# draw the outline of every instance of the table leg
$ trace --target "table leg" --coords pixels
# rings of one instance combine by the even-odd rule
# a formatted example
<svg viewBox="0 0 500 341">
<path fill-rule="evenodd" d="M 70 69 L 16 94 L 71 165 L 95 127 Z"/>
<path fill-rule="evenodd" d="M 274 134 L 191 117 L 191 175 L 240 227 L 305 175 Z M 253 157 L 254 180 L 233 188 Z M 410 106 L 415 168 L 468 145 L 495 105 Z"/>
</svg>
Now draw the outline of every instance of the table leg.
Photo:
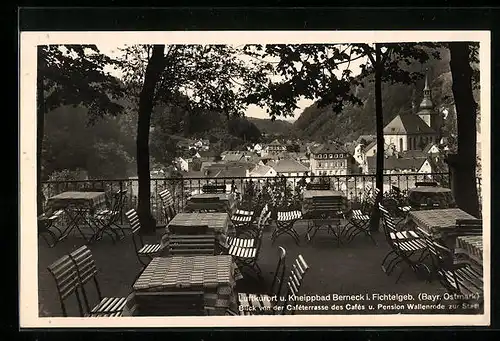
<svg viewBox="0 0 500 341">
<path fill-rule="evenodd" d="M 79 213 L 73 214 L 73 210 L 69 209 L 70 208 L 65 208 L 64 211 L 66 215 L 70 218 L 70 221 L 66 227 L 62 232 L 61 230 L 61 234 L 57 241 L 59 242 L 60 241 L 66 238 L 77 225 L 79 216 Z"/>
</svg>

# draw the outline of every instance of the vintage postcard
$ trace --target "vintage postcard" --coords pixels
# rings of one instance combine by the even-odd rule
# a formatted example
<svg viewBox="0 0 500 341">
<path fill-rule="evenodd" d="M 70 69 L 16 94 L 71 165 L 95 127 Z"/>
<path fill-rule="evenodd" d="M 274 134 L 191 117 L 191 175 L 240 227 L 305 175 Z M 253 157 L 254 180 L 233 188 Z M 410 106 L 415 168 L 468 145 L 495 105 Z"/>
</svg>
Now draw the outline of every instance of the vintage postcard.
<svg viewBox="0 0 500 341">
<path fill-rule="evenodd" d="M 169 31 L 161 32 L 20 32 L 20 174 L 21 200 L 20 235 L 20 328 L 53 327 L 224 327 L 473 326 L 490 324 L 490 33 L 486 31 Z"/>
</svg>

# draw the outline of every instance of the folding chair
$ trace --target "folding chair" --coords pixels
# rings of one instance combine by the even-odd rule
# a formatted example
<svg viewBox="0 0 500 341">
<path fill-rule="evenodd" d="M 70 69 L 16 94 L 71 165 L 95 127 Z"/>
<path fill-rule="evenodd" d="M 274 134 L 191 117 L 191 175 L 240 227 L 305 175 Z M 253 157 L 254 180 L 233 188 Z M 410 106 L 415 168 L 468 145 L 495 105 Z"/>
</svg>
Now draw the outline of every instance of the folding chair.
<svg viewBox="0 0 500 341">
<path fill-rule="evenodd" d="M 86 309 L 86 317 L 116 317 L 121 316 L 126 301 L 126 297 L 104 297 L 102 296 L 97 276 L 97 269 L 90 249 L 85 244 L 68 255 L 76 267 Z M 91 309 L 89 303 L 87 292 L 85 288 L 86 284 L 92 280 L 98 297 L 99 303 Z"/>
<path fill-rule="evenodd" d="M 393 218 L 384 206 L 379 203 L 379 208 L 382 214 L 382 223 L 385 237 L 391 249 L 384 258 L 381 266 L 383 271 L 388 275 L 390 275 L 397 265 L 403 262 L 405 263 L 416 273 L 423 267 L 427 273 L 429 273 L 428 269 L 423 262 L 427 255 L 426 250 L 426 245 L 419 234 L 413 230 L 404 230 L 402 231 L 397 229 Z M 400 280 L 405 270 L 403 269 L 397 278 L 396 283 Z M 412 259 L 414 255 L 419 256 L 417 260 Z"/>
<path fill-rule="evenodd" d="M 113 193 L 111 205 L 108 209 L 105 209 L 98 212 L 93 216 L 93 220 L 96 222 L 98 227 L 99 227 L 94 236 L 91 240 L 98 240 L 102 239 L 103 233 L 107 233 L 115 244 L 115 239 L 113 235 L 116 237 L 116 240 L 120 240 L 124 239 L 126 235 L 122 226 L 118 225 L 120 220 L 125 202 L 127 190 L 119 190 Z M 119 230 L 120 234 L 117 232 Z M 109 233 L 112 232 L 113 234 Z"/>
<path fill-rule="evenodd" d="M 346 235 L 346 240 L 349 244 L 358 234 L 362 233 L 369 237 L 376 246 L 377 244 L 372 235 L 370 229 L 370 222 L 372 214 L 374 214 L 376 202 L 377 202 L 379 193 L 380 192 L 378 188 L 375 187 L 371 189 L 365 189 L 364 197 L 361 205 L 360 209 L 355 209 L 351 211 L 348 219 L 348 223 L 343 227 L 343 232 L 342 234 Z"/>
<path fill-rule="evenodd" d="M 482 223 L 482 219 L 456 219 L 456 227 L 453 231 L 447 232 L 447 235 L 452 236 L 463 236 L 476 235 L 480 236 L 483 234 Z"/>
<path fill-rule="evenodd" d="M 162 250 L 162 246 L 160 243 L 150 244 L 144 244 L 143 238 L 140 234 L 141 227 L 138 215 L 136 209 L 131 209 L 125 213 L 125 214 L 130 223 L 132 232 L 132 239 L 135 251 L 138 259 L 141 264 L 145 267 L 151 260 L 153 258 L 159 255 Z M 147 258 L 147 261 L 143 260 Z"/>
<path fill-rule="evenodd" d="M 77 300 L 80 317 L 84 317 L 84 314 L 78 289 L 80 285 L 78 274 L 75 264 L 67 254 L 54 262 L 46 268 L 55 280 L 61 308 L 64 317 L 68 316 L 65 303 L 67 299 L 74 295 Z"/>
<path fill-rule="evenodd" d="M 285 314 L 288 310 L 287 308 L 290 296 L 298 296 L 304 280 L 305 275 L 309 269 L 309 267 L 302 255 L 299 254 L 295 260 L 292 266 L 287 282 L 287 291 L 285 295 L 285 299 L 284 303 L 279 310 L 281 310 L 282 314 Z M 290 314 L 294 315 L 296 310 L 292 309 Z"/>
<path fill-rule="evenodd" d="M 170 232 L 166 242 L 166 247 L 170 256 L 210 255 L 214 255 L 215 253 L 216 238 L 214 232 L 209 230 L 207 225 L 201 225 L 199 226 L 195 226 L 183 227 L 177 230 L 175 226 L 169 226 Z"/>
<path fill-rule="evenodd" d="M 38 227 L 38 235 L 42 237 L 46 243 L 50 248 L 54 247 L 57 243 L 62 235 L 62 231 L 54 224 L 60 219 L 64 212 L 65 211 L 61 209 L 51 213 L 45 213 L 37 217 Z M 52 239 L 51 241 L 47 238 L 47 234 Z"/>
<path fill-rule="evenodd" d="M 273 309 L 279 300 L 280 295 L 281 297 L 282 285 L 286 268 L 286 251 L 282 246 L 278 247 L 279 257 L 271 286 L 268 293 L 260 294 L 238 293 L 238 313 L 231 311 L 227 311 L 231 315 L 250 315 L 271 314 L 275 314 L 277 310 Z"/>
<path fill-rule="evenodd" d="M 159 194 L 162 204 L 167 225 L 173 218 L 174 218 L 176 214 L 176 210 L 175 210 L 173 197 L 171 193 L 168 189 L 162 190 Z"/>
<path fill-rule="evenodd" d="M 277 212 L 276 227 L 271 235 L 271 239 L 273 244 L 280 235 L 287 234 L 293 238 L 297 245 L 299 245 L 299 241 L 300 237 L 294 228 L 294 225 L 296 221 L 302 218 L 302 212 L 297 210 L 293 210 L 293 211 Z"/>
<path fill-rule="evenodd" d="M 270 216 L 271 212 L 268 212 L 267 214 L 261 222 L 258 227 L 258 234 L 254 237 L 252 242 L 248 242 L 251 246 L 249 247 L 241 246 L 242 243 L 237 241 L 243 239 L 237 239 L 232 241 L 232 243 L 225 246 L 221 246 L 223 250 L 227 250 L 227 254 L 231 255 L 236 263 L 240 268 L 242 270 L 246 268 L 251 270 L 256 273 L 258 277 L 261 277 L 261 270 L 257 262 L 261 248 L 262 242 L 262 238 L 265 222 Z"/>
<path fill-rule="evenodd" d="M 458 263 L 454 261 L 454 251 L 443 245 L 438 241 L 429 236 L 425 236 L 424 240 L 427 246 L 432 262 L 432 274 L 437 277 L 442 287 L 453 297 L 460 303 L 470 303 L 474 302 L 479 304 L 479 309 L 483 310 L 484 304 L 484 287 L 482 267 L 471 266 L 471 264 L 462 262 Z M 441 295 L 440 299 L 436 304 L 441 302 L 445 296 Z"/>
</svg>

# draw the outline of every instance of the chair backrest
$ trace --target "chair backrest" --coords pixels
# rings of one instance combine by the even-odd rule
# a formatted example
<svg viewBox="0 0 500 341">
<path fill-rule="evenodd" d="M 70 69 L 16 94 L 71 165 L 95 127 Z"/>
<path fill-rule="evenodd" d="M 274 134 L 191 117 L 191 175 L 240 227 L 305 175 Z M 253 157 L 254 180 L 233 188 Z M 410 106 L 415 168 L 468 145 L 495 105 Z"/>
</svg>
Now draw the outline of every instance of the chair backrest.
<svg viewBox="0 0 500 341">
<path fill-rule="evenodd" d="M 135 302 L 136 306 L 135 313 L 136 316 L 198 316 L 205 315 L 204 304 L 204 295 L 203 291 L 188 291 L 184 292 L 160 292 L 135 293 Z"/>
<path fill-rule="evenodd" d="M 100 301 L 102 300 L 102 296 L 97 278 L 97 268 L 93 257 L 90 249 L 85 245 L 83 245 L 69 254 L 70 259 L 72 260 L 76 267 L 77 272 L 78 276 L 80 282 L 85 305 L 87 312 L 90 312 L 90 305 L 88 300 L 88 296 L 86 291 L 85 286 L 90 280 L 93 280 L 99 300 Z"/>
<path fill-rule="evenodd" d="M 125 205 L 127 189 L 124 190 L 119 190 L 115 192 L 112 193 L 111 203 L 111 207 L 110 207 L 113 212 L 118 212 L 118 214 L 113 214 L 112 217 L 115 221 L 116 220 L 121 217 L 122 211 Z"/>
<path fill-rule="evenodd" d="M 425 186 L 436 187 L 438 186 L 438 183 L 434 181 L 420 181 L 422 182 L 417 182 L 415 183 L 415 187 L 421 187 Z"/>
<path fill-rule="evenodd" d="M 391 247 L 395 244 L 395 241 L 391 237 L 391 233 L 397 233 L 398 231 L 396 227 L 395 219 L 393 218 L 389 212 L 383 205 L 379 203 L 379 209 L 382 214 L 382 224 L 384 232 L 386 239 Z"/>
<path fill-rule="evenodd" d="M 215 255 L 215 249 L 216 239 L 214 234 L 207 234 L 205 235 L 170 235 L 168 241 L 168 252 L 169 256 L 185 256 L 208 255 Z"/>
<path fill-rule="evenodd" d="M 139 217 L 137 212 L 135 209 L 131 209 L 125 213 L 125 215 L 130 223 L 132 239 L 136 253 L 138 256 L 138 252 L 144 245 L 144 243 L 141 234 L 140 236 L 140 231 L 141 227 Z"/>
<path fill-rule="evenodd" d="M 279 246 L 278 249 L 279 253 L 279 257 L 278 261 L 273 280 L 271 285 L 270 290 L 271 295 L 276 295 L 279 297 L 281 294 L 282 284 L 283 282 L 286 269 L 286 251 L 283 247 Z"/>
<path fill-rule="evenodd" d="M 482 235 L 482 219 L 457 219 L 456 222 L 456 229 L 451 234 L 458 236 L 463 235 Z"/>
<path fill-rule="evenodd" d="M 328 183 L 307 183 L 306 185 L 306 189 L 309 190 L 329 190 L 330 188 L 330 184 Z"/>
<path fill-rule="evenodd" d="M 378 196 L 380 192 L 380 191 L 377 187 L 373 187 L 369 194 L 367 198 L 367 203 L 372 206 L 376 205 L 376 203 Z"/>
<path fill-rule="evenodd" d="M 293 263 L 287 280 L 287 291 L 285 300 L 284 309 L 282 309 L 282 313 L 285 314 L 288 303 L 290 296 L 295 296 L 299 294 L 305 275 L 310 268 L 300 253 Z M 294 312 L 292 310 L 292 315 Z"/>
<path fill-rule="evenodd" d="M 176 214 L 176 212 L 174 206 L 174 202 L 173 197 L 171 193 L 168 188 L 160 192 L 159 194 L 162 204 L 164 210 L 164 214 L 167 221 L 167 224 Z"/>
<path fill-rule="evenodd" d="M 55 280 L 63 316 L 67 317 L 67 310 L 66 312 L 65 302 L 71 295 L 75 294 L 78 302 L 78 306 L 80 314 L 83 318 L 83 311 L 81 301 L 79 296 L 78 289 L 80 287 L 80 283 L 77 270 L 75 264 L 67 254 L 48 266 L 48 270 Z"/>
<path fill-rule="evenodd" d="M 225 193 L 226 191 L 226 186 L 223 184 L 205 184 L 207 185 L 203 185 L 202 189 L 203 193 Z"/>
</svg>

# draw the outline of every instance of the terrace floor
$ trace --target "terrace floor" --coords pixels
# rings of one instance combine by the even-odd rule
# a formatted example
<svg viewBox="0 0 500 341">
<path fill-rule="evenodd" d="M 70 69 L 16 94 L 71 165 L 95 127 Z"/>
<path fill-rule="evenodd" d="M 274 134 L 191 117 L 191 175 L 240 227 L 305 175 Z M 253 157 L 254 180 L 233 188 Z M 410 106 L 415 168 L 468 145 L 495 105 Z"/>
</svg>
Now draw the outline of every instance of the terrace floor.
<svg viewBox="0 0 500 341">
<path fill-rule="evenodd" d="M 287 252 L 287 265 L 291 265 L 294 259 L 301 253 L 310 267 L 301 289 L 301 294 L 307 295 L 348 294 L 367 294 L 371 297 L 372 293 L 389 294 L 413 294 L 414 301 L 369 301 L 365 299 L 360 301 L 326 302 L 329 306 L 333 304 L 343 305 L 343 311 L 319 311 L 309 310 L 296 312 L 302 314 L 352 314 L 375 313 L 368 310 L 368 304 L 403 304 L 406 309 L 378 310 L 377 313 L 395 314 L 400 313 L 429 313 L 429 311 L 420 311 L 409 309 L 405 303 L 432 303 L 416 299 L 419 293 L 439 294 L 445 293 L 438 282 L 429 283 L 416 277 L 409 269 L 396 284 L 398 269 L 389 277 L 381 269 L 381 262 L 389 249 L 382 233 L 376 233 L 377 247 L 368 238 L 360 234 L 352 243 L 338 247 L 332 236 L 320 230 L 312 242 L 308 243 L 303 239 L 300 246 L 296 245 L 292 238 L 284 235 L 279 238 L 273 246 L 270 240 L 270 231 L 265 231 L 259 264 L 263 272 L 264 281 L 258 281 L 249 276 L 239 280 L 235 290 L 255 293 L 264 291 L 270 284 L 276 265 L 278 255 L 277 246 L 283 246 Z M 98 268 L 101 290 L 104 296 L 125 296 L 129 294 L 135 277 L 141 267 L 136 257 L 130 237 L 114 244 L 105 236 L 102 240 L 90 246 Z M 38 247 L 38 271 L 39 317 L 62 316 L 54 281 L 46 267 L 60 257 L 71 252 L 85 242 L 78 236 L 74 234 L 50 249 L 40 237 Z M 78 316 L 76 300 L 67 304 L 69 316 Z M 304 235 L 307 227 L 307 221 L 298 221 L 295 226 L 300 235 Z M 346 310 L 345 303 L 364 305 L 366 310 Z M 146 236 L 145 241 L 159 241 L 164 229 L 158 229 L 157 236 Z M 324 301 L 311 304 L 323 305 Z"/>
</svg>

